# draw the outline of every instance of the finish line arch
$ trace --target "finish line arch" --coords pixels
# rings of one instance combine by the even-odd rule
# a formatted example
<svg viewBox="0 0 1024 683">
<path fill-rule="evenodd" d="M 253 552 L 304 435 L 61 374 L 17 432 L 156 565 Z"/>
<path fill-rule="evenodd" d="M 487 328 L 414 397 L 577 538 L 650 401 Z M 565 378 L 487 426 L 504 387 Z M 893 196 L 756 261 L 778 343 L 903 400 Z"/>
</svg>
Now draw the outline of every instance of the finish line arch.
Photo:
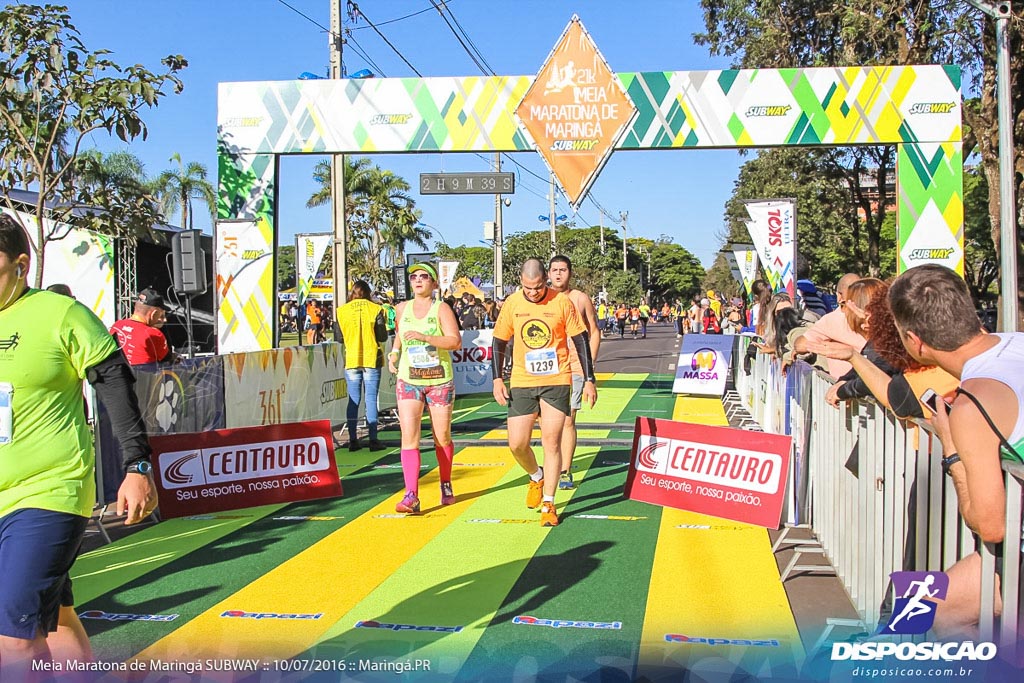
<svg viewBox="0 0 1024 683">
<path fill-rule="evenodd" d="M 278 156 L 288 154 L 459 152 L 518 152 L 538 150 L 533 137 L 516 112 L 539 76 L 483 76 L 221 83 L 218 92 L 218 220 L 215 231 L 218 351 L 228 353 L 272 348 L 277 317 L 276 279 Z M 924 66 L 688 71 L 622 72 L 613 75 L 637 111 L 615 135 L 609 150 L 815 146 L 896 145 L 898 270 L 936 261 L 963 273 L 963 166 L 960 68 L 955 66 Z M 603 162 L 603 158 L 575 198 L 581 200 Z"/>
</svg>

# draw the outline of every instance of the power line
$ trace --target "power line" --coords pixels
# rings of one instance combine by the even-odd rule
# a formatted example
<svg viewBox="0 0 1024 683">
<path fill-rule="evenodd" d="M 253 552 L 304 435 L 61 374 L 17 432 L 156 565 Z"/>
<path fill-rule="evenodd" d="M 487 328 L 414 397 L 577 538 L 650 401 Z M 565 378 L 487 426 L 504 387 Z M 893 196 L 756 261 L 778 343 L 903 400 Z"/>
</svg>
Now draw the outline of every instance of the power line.
<svg viewBox="0 0 1024 683">
<path fill-rule="evenodd" d="M 382 26 L 404 20 L 430 11 L 434 8 L 427 8 L 393 19 L 383 21 L 377 24 L 377 26 Z M 369 26 L 365 27 L 357 27 L 352 30 L 360 30 L 370 28 Z M 453 0 L 442 0 L 442 4 L 446 4 L 455 1 Z"/>
<path fill-rule="evenodd" d="M 351 45 L 353 50 L 364 59 L 364 61 L 374 69 L 374 73 L 379 75 L 381 77 L 387 77 L 386 73 L 367 55 L 365 50 L 361 46 L 354 37 L 349 34 L 345 42 Z"/>
<path fill-rule="evenodd" d="M 350 3 L 356 13 L 364 19 L 377 34 L 416 75 L 422 78 L 422 75 L 388 39 L 357 5 L 356 3 Z"/>
<path fill-rule="evenodd" d="M 331 33 L 330 29 L 324 26 L 284 0 L 278 0 L 278 2 L 323 30 L 329 34 Z"/>
<path fill-rule="evenodd" d="M 481 72 L 488 76 L 494 73 L 484 66 L 484 65 L 470 49 L 463 40 L 452 24 L 448 19 L 443 10 L 443 6 L 439 6 L 435 0 L 430 0 L 433 7 L 436 8 L 439 14 L 461 46 Z"/>
<path fill-rule="evenodd" d="M 440 4 L 446 9 L 449 15 L 459 29 L 459 30 L 469 43 L 477 55 L 492 75 L 497 75 L 495 71 L 490 65 L 479 49 L 469 35 L 461 25 L 450 8 L 443 0 L 439 0 Z"/>
</svg>

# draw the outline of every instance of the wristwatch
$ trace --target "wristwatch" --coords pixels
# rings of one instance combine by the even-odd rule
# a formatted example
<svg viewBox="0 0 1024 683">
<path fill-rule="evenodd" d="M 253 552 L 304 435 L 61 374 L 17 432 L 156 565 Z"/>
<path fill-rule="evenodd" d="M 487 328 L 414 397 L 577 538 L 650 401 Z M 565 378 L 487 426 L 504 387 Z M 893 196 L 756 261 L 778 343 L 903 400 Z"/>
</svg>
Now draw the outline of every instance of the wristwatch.
<svg viewBox="0 0 1024 683">
<path fill-rule="evenodd" d="M 152 472 L 152 466 L 150 462 L 146 460 L 138 460 L 127 465 L 125 469 L 126 474 L 129 473 L 133 473 L 147 475 Z"/>
<path fill-rule="evenodd" d="M 947 476 L 952 476 L 950 469 L 954 464 L 961 461 L 959 454 L 955 452 L 950 455 L 941 459 L 941 466 L 943 473 Z"/>
</svg>

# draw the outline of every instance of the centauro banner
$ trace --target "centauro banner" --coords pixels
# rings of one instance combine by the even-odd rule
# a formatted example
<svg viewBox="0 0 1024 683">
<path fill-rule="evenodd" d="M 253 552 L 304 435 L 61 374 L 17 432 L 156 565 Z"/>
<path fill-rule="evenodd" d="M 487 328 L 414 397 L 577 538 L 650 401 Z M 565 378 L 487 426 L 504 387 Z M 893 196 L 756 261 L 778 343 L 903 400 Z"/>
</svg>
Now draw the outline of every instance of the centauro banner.
<svg viewBox="0 0 1024 683">
<path fill-rule="evenodd" d="M 796 254 L 796 212 L 793 200 L 782 200 L 746 201 L 747 211 L 751 219 L 746 225 L 765 270 L 773 291 L 787 291 L 795 302 L 795 279 L 794 275 Z"/>
<path fill-rule="evenodd" d="M 296 247 L 295 258 L 298 305 L 301 306 L 309 296 L 320 265 L 327 248 L 331 242 L 333 235 L 328 233 L 320 234 L 302 234 L 296 235 Z"/>
<path fill-rule="evenodd" d="M 791 442 L 790 437 L 742 430 L 639 417 L 636 420 L 633 450 L 625 487 L 625 495 L 631 499 L 705 514 L 773 529 L 778 527 L 787 483 Z"/>
</svg>

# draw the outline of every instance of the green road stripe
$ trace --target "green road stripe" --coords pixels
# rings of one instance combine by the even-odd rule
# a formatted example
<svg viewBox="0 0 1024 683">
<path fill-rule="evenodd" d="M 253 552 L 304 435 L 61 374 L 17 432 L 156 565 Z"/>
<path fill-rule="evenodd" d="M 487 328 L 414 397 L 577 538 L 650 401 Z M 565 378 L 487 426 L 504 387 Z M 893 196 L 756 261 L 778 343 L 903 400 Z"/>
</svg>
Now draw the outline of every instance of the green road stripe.
<svg viewBox="0 0 1024 683">
<path fill-rule="evenodd" d="M 540 527 L 538 513 L 525 507 L 525 475 L 517 466 L 454 522 L 334 626 L 308 655 L 315 658 L 343 657 L 349 660 L 415 656 L 438 664 L 431 672 L 453 673 L 466 660 L 510 589 L 545 538 L 562 530 Z M 356 627 L 357 622 L 415 626 L 461 627 L 459 632 Z M 595 449 L 580 449 L 576 460 L 582 464 L 592 460 Z M 560 491 L 556 504 L 571 497 L 576 491 Z M 473 520 L 513 520 L 513 523 L 482 522 Z"/>
<path fill-rule="evenodd" d="M 598 401 L 592 409 L 585 405 L 577 412 L 577 419 L 581 422 L 616 422 L 637 392 L 638 386 L 648 375 L 639 374 L 618 373 L 608 379 L 599 379 L 598 386 Z"/>
<path fill-rule="evenodd" d="M 626 469 L 605 464 L 629 458 L 624 449 L 603 449 L 564 512 L 561 525 L 545 539 L 519 578 L 458 676 L 459 680 L 478 680 L 490 677 L 530 680 L 588 680 L 602 667 L 601 679 L 629 681 L 639 645 L 651 569 L 662 508 L 621 498 Z M 601 629 L 515 624 L 511 621 L 519 615 L 543 619 L 594 622 L 621 622 L 621 629 Z M 601 519 L 597 517 L 647 517 L 641 520 Z"/>
<path fill-rule="evenodd" d="M 227 536 L 206 545 L 201 552 L 192 552 L 167 562 L 142 576 L 125 583 L 120 589 L 79 604 L 78 609 L 137 614 L 180 614 L 174 622 L 132 622 L 84 621 L 95 654 L 99 659 L 123 661 L 205 611 L 215 604 L 360 516 L 402 487 L 402 472 L 397 469 L 369 469 L 360 470 L 346 478 L 344 498 L 295 503 L 280 510 L 281 515 L 268 515 Z M 322 522 L 274 521 L 271 516 L 337 516 L 343 519 Z M 295 590 L 314 589 L 310 586 L 297 586 Z"/>
<path fill-rule="evenodd" d="M 76 601 L 81 605 L 133 581 L 146 574 L 175 561 L 196 550 L 213 543 L 257 521 L 282 510 L 288 503 L 211 514 L 212 520 L 192 520 L 185 518 L 166 520 L 108 545 L 80 556 L 71 571 Z M 336 453 L 340 476 L 344 482 L 356 471 L 383 457 L 386 453 L 365 451 L 352 454 L 339 449 Z"/>
<path fill-rule="evenodd" d="M 673 376 L 652 374 L 646 377 L 634 397 L 626 407 L 618 421 L 623 422 L 632 422 L 637 416 L 671 419 L 675 402 L 675 396 L 672 392 Z"/>
</svg>

